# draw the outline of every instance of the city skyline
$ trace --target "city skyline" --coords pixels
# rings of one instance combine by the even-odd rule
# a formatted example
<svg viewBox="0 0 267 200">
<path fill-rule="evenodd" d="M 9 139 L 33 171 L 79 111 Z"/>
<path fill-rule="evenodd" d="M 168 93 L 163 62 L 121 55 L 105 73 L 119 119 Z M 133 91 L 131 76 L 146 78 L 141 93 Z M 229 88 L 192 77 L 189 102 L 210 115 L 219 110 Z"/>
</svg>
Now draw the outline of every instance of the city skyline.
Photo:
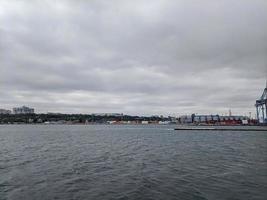
<svg viewBox="0 0 267 200">
<path fill-rule="evenodd" d="M 36 112 L 36 108 L 29 107 L 25 105 L 20 105 L 22 106 L 17 106 L 10 109 L 11 108 L 7 108 L 1 107 L 0 110 L 0 114 L 47 114 L 73 114 L 91 115 L 102 116 L 135 116 L 127 113 L 118 113 L 120 112 L 114 113 L 88 113 L 73 113 L 61 112 L 57 112 L 49 111 L 45 113 L 43 112 Z M 239 114 L 241 113 L 232 113 L 231 109 L 229 109 L 228 112 L 222 113 L 194 113 L 190 112 L 186 113 L 175 113 L 171 115 L 163 115 L 159 114 L 147 115 L 136 115 L 136 116 L 153 117 L 151 116 L 164 117 L 179 117 L 183 116 L 200 115 L 206 115 L 215 116 L 219 115 L 224 116 L 244 116 L 248 117 L 252 119 L 257 119 L 256 114 L 255 117 L 253 117 L 251 112 L 247 113 Z"/>
<path fill-rule="evenodd" d="M 22 105 L 29 106 L 35 108 L 37 113 L 55 112 L 70 113 L 125 113 L 131 115 L 178 115 L 194 113 L 205 114 L 221 114 L 228 113 L 229 109 L 235 114 L 247 115 L 251 112 L 255 116 L 255 102 L 261 95 L 266 83 L 267 75 L 267 11 L 267 3 L 263 0 L 238 0 L 234 2 L 229 0 L 217 1 L 205 0 L 199 3 L 189 0 L 181 0 L 173 2 L 160 0 L 146 2 L 140 1 L 120 1 L 112 2 L 99 0 L 95 1 L 22 1 L 2 0 L 0 4 L 0 102 L 1 108 L 11 108 Z"/>
</svg>

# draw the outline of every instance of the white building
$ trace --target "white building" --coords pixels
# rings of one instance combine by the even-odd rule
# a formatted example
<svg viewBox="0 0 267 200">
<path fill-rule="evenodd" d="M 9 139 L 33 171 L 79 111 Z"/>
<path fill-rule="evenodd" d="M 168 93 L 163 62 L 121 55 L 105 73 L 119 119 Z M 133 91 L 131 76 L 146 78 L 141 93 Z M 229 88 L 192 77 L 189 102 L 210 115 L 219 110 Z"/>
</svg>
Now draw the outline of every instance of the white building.
<svg viewBox="0 0 267 200">
<path fill-rule="evenodd" d="M 27 106 L 23 106 L 21 107 L 13 108 L 13 113 L 16 114 L 33 114 L 34 113 L 34 109 L 33 108 L 25 107 Z"/>
</svg>

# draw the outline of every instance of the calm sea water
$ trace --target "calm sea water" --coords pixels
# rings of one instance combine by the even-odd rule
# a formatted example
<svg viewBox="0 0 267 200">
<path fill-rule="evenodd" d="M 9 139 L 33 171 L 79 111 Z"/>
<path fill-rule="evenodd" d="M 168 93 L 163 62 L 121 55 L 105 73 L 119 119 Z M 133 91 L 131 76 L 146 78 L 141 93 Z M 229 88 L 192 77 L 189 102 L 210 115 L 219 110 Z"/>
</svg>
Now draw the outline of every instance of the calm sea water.
<svg viewBox="0 0 267 200">
<path fill-rule="evenodd" d="M 248 132 L 192 131 L 174 131 L 172 126 L 108 126 L 100 125 L 92 126 L 48 125 L 1 125 L 0 130 L 0 199 L 35 200 L 43 200 L 60 199 L 64 200 L 75 199 L 161 199 L 165 200 L 172 199 L 212 199 L 216 200 L 225 199 L 245 200 L 250 199 L 267 200 L 267 132 Z"/>
</svg>

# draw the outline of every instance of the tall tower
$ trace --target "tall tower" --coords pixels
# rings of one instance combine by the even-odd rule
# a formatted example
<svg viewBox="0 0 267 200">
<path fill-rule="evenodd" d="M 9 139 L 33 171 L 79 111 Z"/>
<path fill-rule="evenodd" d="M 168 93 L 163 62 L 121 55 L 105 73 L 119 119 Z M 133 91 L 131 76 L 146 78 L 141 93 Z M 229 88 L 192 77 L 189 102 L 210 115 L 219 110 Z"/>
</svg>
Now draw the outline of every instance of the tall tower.
<svg viewBox="0 0 267 200">
<path fill-rule="evenodd" d="M 261 95 L 260 99 L 256 100 L 256 105 L 255 103 L 256 108 L 257 118 L 259 123 L 263 124 L 267 124 L 267 80 L 266 82 L 266 86 L 264 90 L 262 95 Z"/>
</svg>

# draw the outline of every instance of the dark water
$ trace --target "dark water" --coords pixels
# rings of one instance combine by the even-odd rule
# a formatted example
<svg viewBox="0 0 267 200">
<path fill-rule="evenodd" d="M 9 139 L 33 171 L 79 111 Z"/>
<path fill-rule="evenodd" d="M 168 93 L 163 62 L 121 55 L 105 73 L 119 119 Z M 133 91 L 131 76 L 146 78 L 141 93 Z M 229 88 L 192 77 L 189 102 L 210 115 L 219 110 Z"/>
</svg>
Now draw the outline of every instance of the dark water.
<svg viewBox="0 0 267 200">
<path fill-rule="evenodd" d="M 199 200 L 206 199 L 238 199 L 242 200 L 253 199 L 267 200 L 267 132 L 241 132 L 199 131 L 172 131 L 173 127 L 163 126 L 94 126 L 28 125 L 0 126 L 0 199 L 36 200 L 65 199 L 152 199 L 195 199 Z"/>
</svg>

